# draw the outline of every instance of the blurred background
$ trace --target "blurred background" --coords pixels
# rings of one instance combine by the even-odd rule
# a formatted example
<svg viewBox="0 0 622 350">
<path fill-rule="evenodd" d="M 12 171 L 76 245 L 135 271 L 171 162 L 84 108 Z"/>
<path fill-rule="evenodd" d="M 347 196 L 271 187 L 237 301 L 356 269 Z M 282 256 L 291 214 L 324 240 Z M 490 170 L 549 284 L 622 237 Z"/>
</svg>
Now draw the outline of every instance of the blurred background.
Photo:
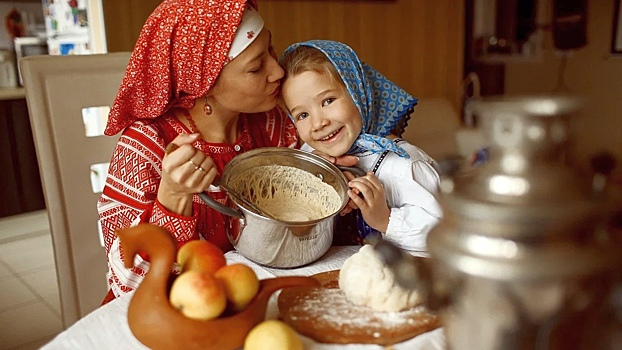
<svg viewBox="0 0 622 350">
<path fill-rule="evenodd" d="M 619 159 L 622 153 L 622 78 L 622 26 L 619 22 L 620 0 L 259 0 L 260 11 L 273 35 L 273 41 L 278 54 L 293 42 L 317 38 L 327 38 L 344 42 L 353 47 L 362 58 L 422 101 L 411 125 L 419 119 L 422 124 L 410 131 L 427 140 L 410 140 L 435 156 L 452 152 L 454 145 L 437 150 L 426 150 L 426 145 L 440 128 L 448 135 L 460 128 L 474 126 L 478 119 L 464 109 L 470 99 L 493 95 L 572 94 L 585 99 L 585 107 L 577 122 L 577 134 L 567 161 L 589 173 L 589 157 L 606 150 Z M 0 13 L 5 14 L 6 30 L 0 30 L 0 48 L 10 57 L 16 42 L 38 39 L 39 44 L 24 47 L 17 55 L 38 54 L 45 50 L 52 54 L 71 54 L 130 51 L 146 18 L 161 1 L 157 0 L 23 0 L 19 1 L 0 1 Z M 1 166 L 9 170 L 0 174 L 0 189 L 3 193 L 0 217 L 12 215 L 44 208 L 35 155 L 23 95 L 11 96 L 11 86 L 19 87 L 19 80 L 8 79 L 8 98 L 0 102 L 1 123 L 0 142 Z M 9 18 L 17 13 L 21 18 L 23 30 L 10 32 Z M 443 108 L 424 112 L 426 99 Z M 617 183 L 621 177 L 619 166 L 612 178 Z M 447 143 L 439 136 L 434 147 Z M 0 73 L 0 87 L 4 80 Z"/>
</svg>

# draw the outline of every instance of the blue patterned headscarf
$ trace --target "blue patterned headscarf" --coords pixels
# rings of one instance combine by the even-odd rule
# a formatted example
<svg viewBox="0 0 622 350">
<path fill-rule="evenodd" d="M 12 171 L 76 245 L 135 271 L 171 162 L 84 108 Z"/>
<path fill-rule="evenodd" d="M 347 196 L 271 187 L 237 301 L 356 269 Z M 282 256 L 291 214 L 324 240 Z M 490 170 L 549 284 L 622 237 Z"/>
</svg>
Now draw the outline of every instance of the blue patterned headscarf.
<svg viewBox="0 0 622 350">
<path fill-rule="evenodd" d="M 401 157 L 410 158 L 405 150 L 398 146 L 391 140 L 386 137 L 405 115 L 409 109 L 416 105 L 418 100 L 389 80 L 366 63 L 362 62 L 351 48 L 343 43 L 327 40 L 312 40 L 307 42 L 297 43 L 292 45 L 286 49 L 283 56 L 300 46 L 307 46 L 315 48 L 324 53 L 340 75 L 354 103 L 359 111 L 363 121 L 362 130 L 348 153 L 359 153 L 367 150 L 373 153 L 381 153 L 387 150 L 394 152 Z"/>
</svg>

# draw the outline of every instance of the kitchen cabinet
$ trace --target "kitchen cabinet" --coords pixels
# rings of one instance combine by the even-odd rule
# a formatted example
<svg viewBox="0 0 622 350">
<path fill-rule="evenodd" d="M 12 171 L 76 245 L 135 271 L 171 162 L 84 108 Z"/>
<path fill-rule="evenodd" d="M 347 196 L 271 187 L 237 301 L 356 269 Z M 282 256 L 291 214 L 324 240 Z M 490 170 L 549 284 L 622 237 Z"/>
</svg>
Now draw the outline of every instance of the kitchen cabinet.
<svg viewBox="0 0 622 350">
<path fill-rule="evenodd" d="M 16 89 L 0 89 L 0 205 L 0 217 L 13 215 L 45 208 L 45 204 L 31 127 L 23 88 Z"/>
</svg>

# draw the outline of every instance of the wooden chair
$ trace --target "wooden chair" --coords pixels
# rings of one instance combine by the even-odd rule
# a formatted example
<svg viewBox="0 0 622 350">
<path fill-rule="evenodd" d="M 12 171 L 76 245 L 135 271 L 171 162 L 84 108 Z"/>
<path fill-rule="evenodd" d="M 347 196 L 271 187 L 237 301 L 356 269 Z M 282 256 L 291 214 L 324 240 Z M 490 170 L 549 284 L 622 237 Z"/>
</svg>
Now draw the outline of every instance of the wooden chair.
<svg viewBox="0 0 622 350">
<path fill-rule="evenodd" d="M 109 107 L 113 102 L 129 60 L 129 53 L 70 56 L 32 56 L 21 59 L 20 64 L 47 209 L 49 217 L 60 296 L 63 323 L 66 328 L 99 306 L 107 292 L 107 264 L 101 238 L 96 205 L 101 190 L 94 189 L 91 178 L 104 179 L 106 174 L 98 174 L 92 166 L 98 163 L 105 173 L 118 137 L 112 137 L 87 135 L 84 116 L 99 111 L 101 115 L 99 123 L 104 125 L 108 114 L 100 109 L 83 109 L 91 107 Z"/>
</svg>

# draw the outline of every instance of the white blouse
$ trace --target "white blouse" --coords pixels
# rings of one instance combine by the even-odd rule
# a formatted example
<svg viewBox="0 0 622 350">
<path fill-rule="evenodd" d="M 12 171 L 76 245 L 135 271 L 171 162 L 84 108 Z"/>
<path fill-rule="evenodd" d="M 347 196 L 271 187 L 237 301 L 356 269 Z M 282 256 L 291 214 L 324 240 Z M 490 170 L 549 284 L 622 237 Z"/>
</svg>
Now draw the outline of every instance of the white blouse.
<svg viewBox="0 0 622 350">
<path fill-rule="evenodd" d="M 402 249 L 418 255 L 427 254 L 426 238 L 429 232 L 442 217 L 442 211 L 435 196 L 439 186 L 440 178 L 433 166 L 434 160 L 422 150 L 406 141 L 400 139 L 397 144 L 409 154 L 409 159 L 402 158 L 392 152 L 388 152 L 378 165 L 375 164 L 381 159 L 382 154 L 368 152 L 353 154 L 360 158 L 357 166 L 367 172 L 372 170 L 377 166 L 375 173 L 384 187 L 387 199 L 387 203 L 391 210 L 387 231 L 382 238 L 395 244 Z M 305 144 L 302 149 L 306 151 L 313 151 L 311 147 Z"/>
</svg>

